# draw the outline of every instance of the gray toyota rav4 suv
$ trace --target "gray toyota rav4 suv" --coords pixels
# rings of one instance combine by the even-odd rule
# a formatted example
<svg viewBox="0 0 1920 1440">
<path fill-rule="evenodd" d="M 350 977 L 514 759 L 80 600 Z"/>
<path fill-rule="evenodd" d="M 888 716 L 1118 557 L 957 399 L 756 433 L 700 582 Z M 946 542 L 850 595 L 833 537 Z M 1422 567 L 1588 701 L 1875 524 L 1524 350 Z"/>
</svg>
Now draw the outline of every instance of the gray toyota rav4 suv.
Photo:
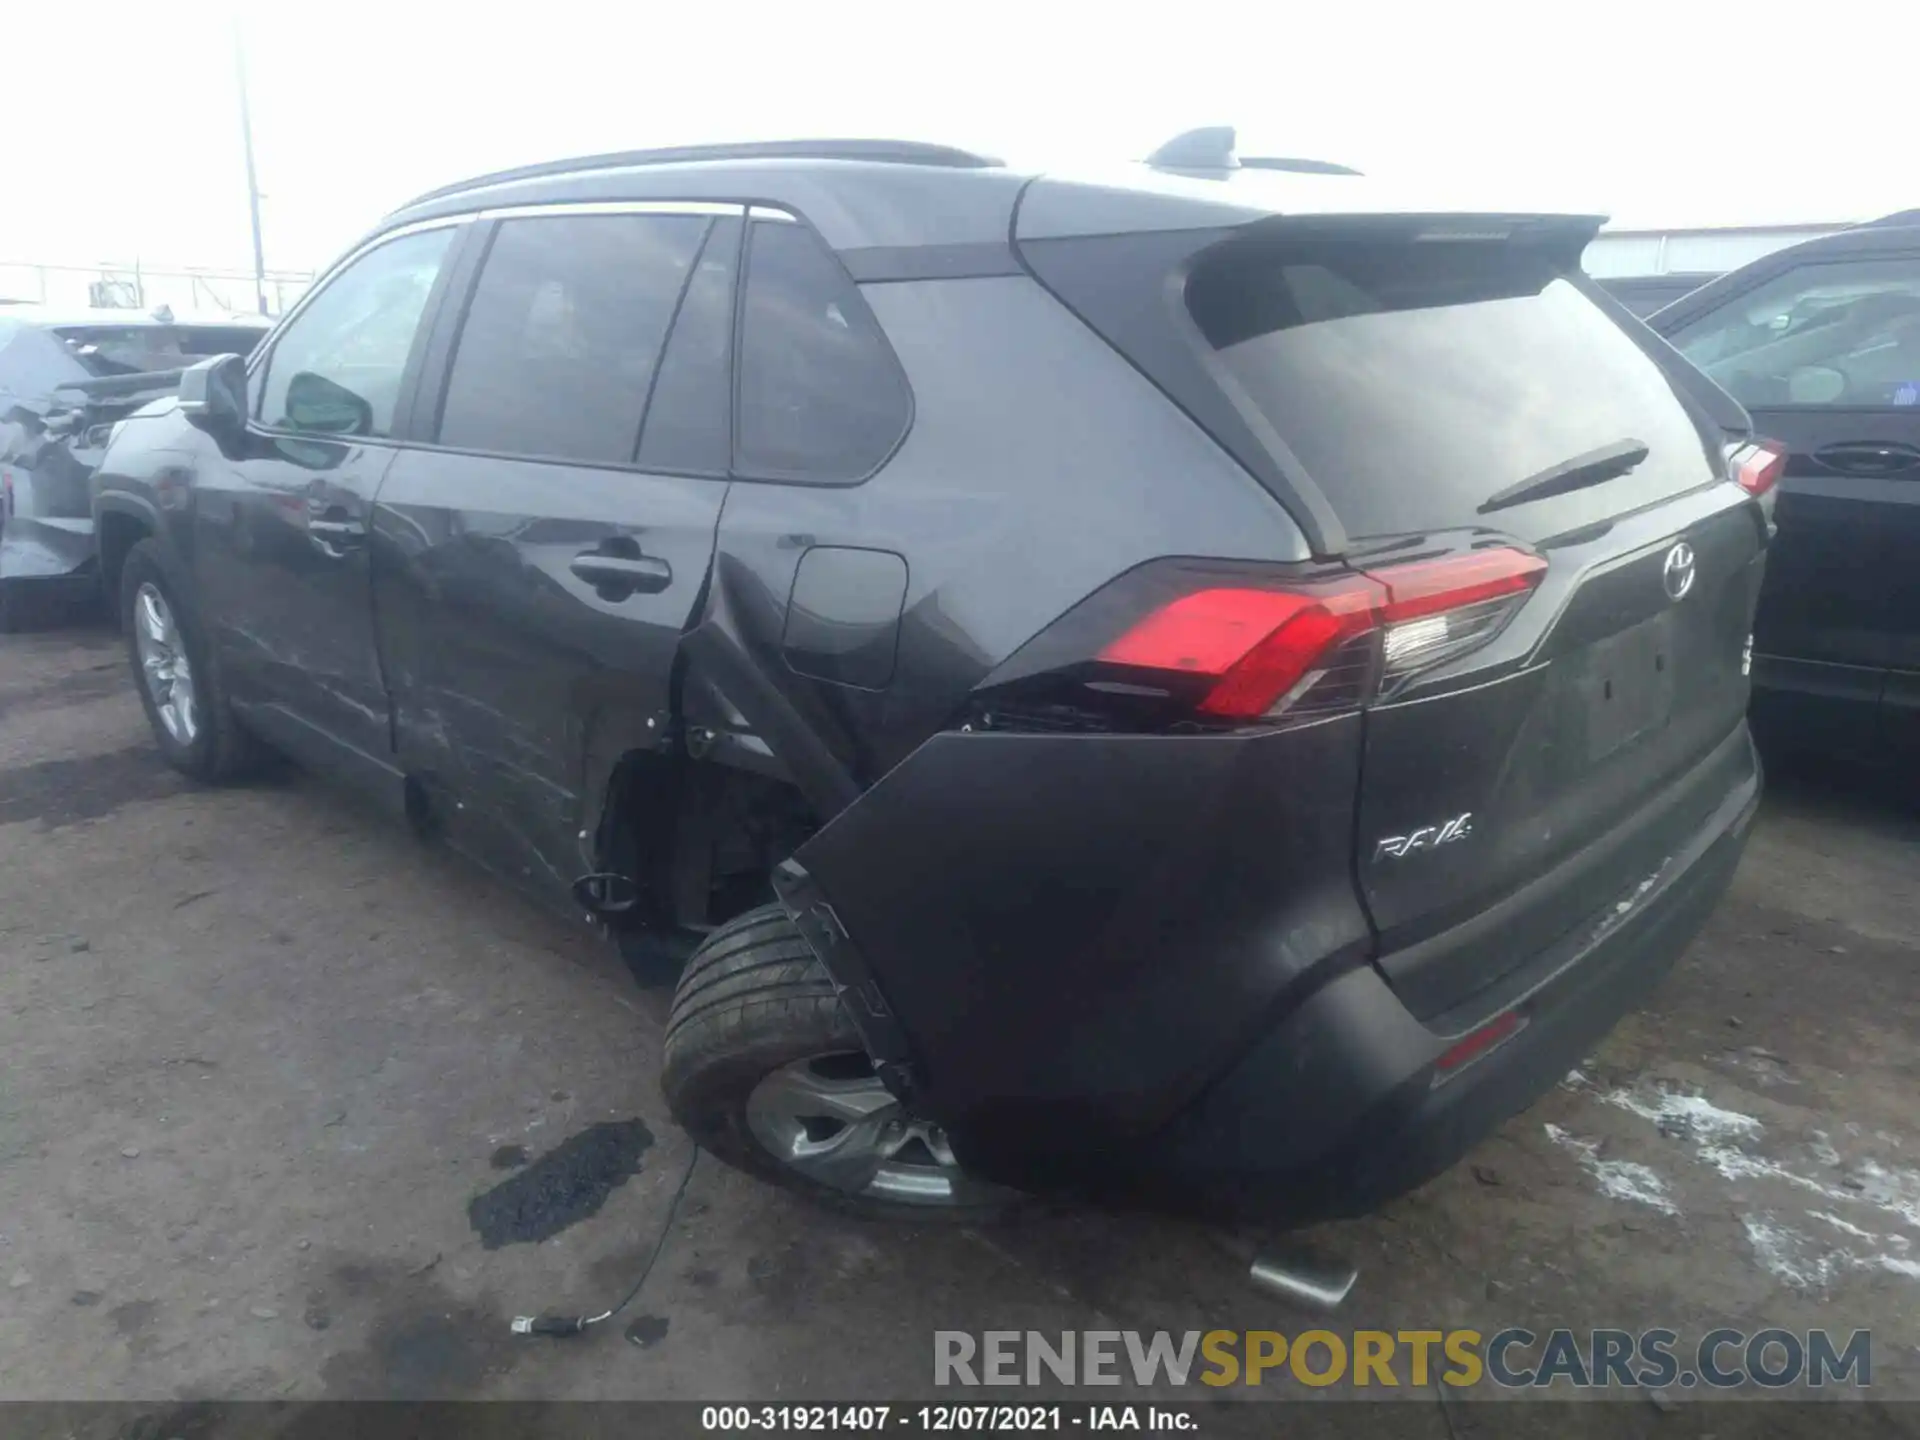
<svg viewBox="0 0 1920 1440">
<path fill-rule="evenodd" d="M 796 142 L 598 156 L 490 175 L 423 196 L 377 224 L 253 354 L 209 361 L 117 432 L 97 483 L 99 536 L 157 745 L 191 776 L 233 776 L 266 746 L 355 782 L 409 823 L 614 932 L 639 970 L 678 976 L 662 1066 L 670 1110 L 703 1146 L 762 1177 L 865 1212 L 976 1214 L 1043 1189 L 1302 1219 L 1365 1209 L 1433 1173 L 1551 1084 L 1671 967 L 1728 884 L 1760 792 L 1746 721 L 1748 639 L 1769 531 L 1762 496 L 1777 468 L 1737 405 L 1580 273 L 1596 217 L 1433 208 L 1331 166 L 1244 164 L 1204 136 L 1150 162 L 1092 176 L 1025 173 L 959 150 L 890 142 Z"/>
</svg>

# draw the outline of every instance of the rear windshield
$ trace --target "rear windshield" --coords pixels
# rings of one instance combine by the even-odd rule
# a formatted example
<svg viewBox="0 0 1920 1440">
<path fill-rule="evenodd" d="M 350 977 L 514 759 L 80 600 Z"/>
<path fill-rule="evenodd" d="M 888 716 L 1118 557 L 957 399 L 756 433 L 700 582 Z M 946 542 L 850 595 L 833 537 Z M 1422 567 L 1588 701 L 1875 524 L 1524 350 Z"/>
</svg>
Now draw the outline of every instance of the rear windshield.
<svg viewBox="0 0 1920 1440">
<path fill-rule="evenodd" d="M 1353 538 L 1486 523 L 1536 538 L 1623 512 L 1711 480 L 1703 439 L 1660 368 L 1574 282 L 1562 259 L 1548 251 L 1490 241 L 1341 241 L 1226 246 L 1196 268 L 1185 294 L 1191 314 L 1232 377 L 1321 489 Z M 1631 440 L 1647 446 L 1648 456 L 1628 476 L 1481 516 L 1486 499 L 1574 458 Z"/>
</svg>

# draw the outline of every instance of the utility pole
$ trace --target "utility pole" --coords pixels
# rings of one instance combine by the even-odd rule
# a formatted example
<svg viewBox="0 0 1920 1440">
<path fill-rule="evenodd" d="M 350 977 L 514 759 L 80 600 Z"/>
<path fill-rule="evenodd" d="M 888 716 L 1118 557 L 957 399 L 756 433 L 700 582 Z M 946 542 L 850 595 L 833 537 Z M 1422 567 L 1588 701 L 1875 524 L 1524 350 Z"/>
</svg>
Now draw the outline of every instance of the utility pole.
<svg viewBox="0 0 1920 1440">
<path fill-rule="evenodd" d="M 260 213 L 260 196 L 257 181 L 252 138 L 248 95 L 245 50 L 240 18 L 236 15 L 233 21 L 234 53 L 250 218 L 257 305 L 262 316 L 268 314 L 264 259 Z"/>
</svg>

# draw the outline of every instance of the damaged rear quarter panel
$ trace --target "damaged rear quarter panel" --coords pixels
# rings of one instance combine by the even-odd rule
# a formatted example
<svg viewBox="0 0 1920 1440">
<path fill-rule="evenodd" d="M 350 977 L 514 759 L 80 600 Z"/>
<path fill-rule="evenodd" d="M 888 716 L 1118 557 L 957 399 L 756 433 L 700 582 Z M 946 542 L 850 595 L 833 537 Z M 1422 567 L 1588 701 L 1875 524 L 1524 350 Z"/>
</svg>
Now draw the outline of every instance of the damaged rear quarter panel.
<svg viewBox="0 0 1920 1440">
<path fill-rule="evenodd" d="M 1306 558 L 1305 541 L 1275 501 L 1159 392 L 1038 286 L 1020 276 L 870 285 L 863 290 L 906 369 L 915 395 L 915 426 L 876 477 L 846 489 L 735 482 L 723 513 L 709 605 L 688 646 L 694 676 L 713 686 L 779 757 L 827 825 L 799 852 L 907 1025 L 935 1105 L 954 1115 L 1028 1104 L 1089 1117 L 1090 1135 L 1151 1126 L 1225 1062 L 1283 990 L 1315 963 L 1365 945 L 1349 873 L 1358 722 L 1333 722 L 1255 740 L 985 736 L 950 733 L 975 685 L 1037 632 L 1118 574 L 1163 554 L 1288 561 Z M 824 546 L 862 547 L 904 556 L 908 579 L 891 684 L 869 690 L 796 674 L 781 648 L 800 560 Z"/>
</svg>

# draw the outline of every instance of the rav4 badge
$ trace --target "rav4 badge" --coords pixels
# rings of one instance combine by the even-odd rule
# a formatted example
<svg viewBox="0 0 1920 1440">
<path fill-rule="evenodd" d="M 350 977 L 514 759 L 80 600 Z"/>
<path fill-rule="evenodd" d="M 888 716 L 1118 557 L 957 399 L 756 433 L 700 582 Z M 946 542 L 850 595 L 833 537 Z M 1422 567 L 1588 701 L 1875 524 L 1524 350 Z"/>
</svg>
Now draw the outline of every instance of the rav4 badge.
<svg viewBox="0 0 1920 1440">
<path fill-rule="evenodd" d="M 1472 833 L 1472 812 L 1466 812 L 1439 825 L 1423 827 L 1405 835 L 1382 838 L 1377 843 L 1373 858 L 1377 861 L 1386 857 L 1400 858 L 1418 850 L 1434 848 L 1466 837 Z"/>
</svg>

